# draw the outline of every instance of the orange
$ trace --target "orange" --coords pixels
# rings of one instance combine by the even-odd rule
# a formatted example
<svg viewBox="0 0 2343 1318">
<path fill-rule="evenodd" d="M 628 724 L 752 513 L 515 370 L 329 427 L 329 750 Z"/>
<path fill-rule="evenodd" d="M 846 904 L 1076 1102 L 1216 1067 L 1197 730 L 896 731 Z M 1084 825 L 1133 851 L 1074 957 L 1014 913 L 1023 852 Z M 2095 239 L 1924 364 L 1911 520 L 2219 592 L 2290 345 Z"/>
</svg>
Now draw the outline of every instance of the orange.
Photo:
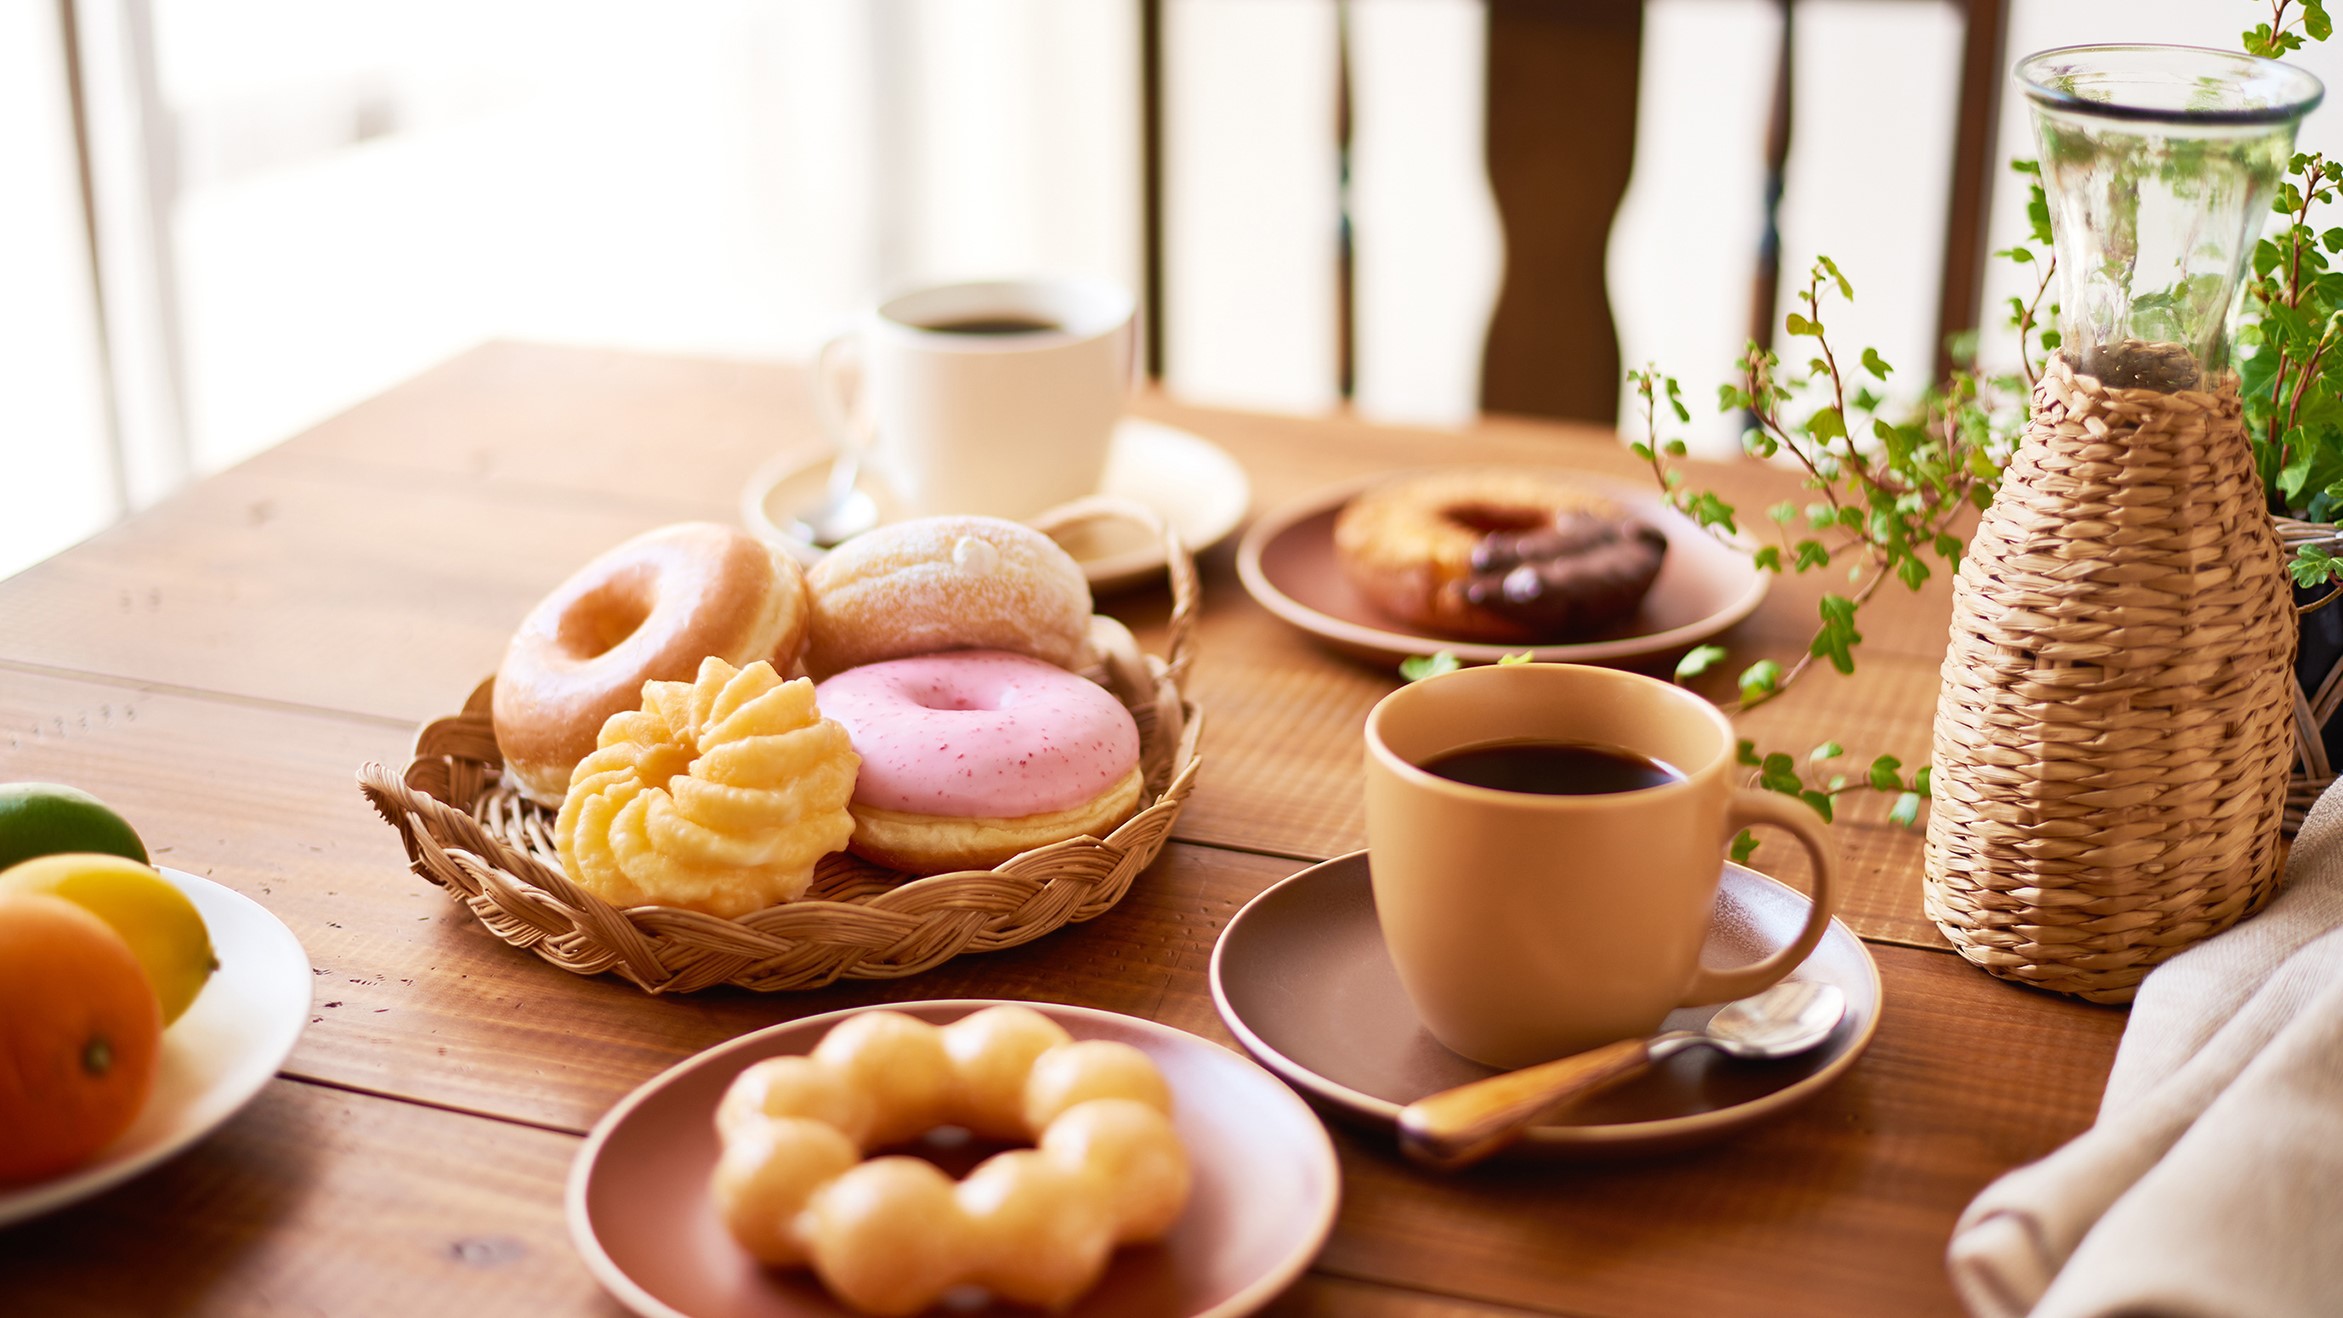
<svg viewBox="0 0 2343 1318">
<path fill-rule="evenodd" d="M 94 852 L 121 856 L 144 863 L 149 859 L 142 842 L 128 823 L 96 797 L 68 785 L 40 782 L 0 783 L 0 870 L 32 857 L 63 852 Z"/>
<path fill-rule="evenodd" d="M 72 1169 L 96 1155 L 131 1125 L 153 1087 L 162 1026 L 159 1007 L 140 964 L 123 939 L 98 917 L 62 898 L 39 894 L 0 895 L 0 1183 L 48 1177 Z"/>
</svg>

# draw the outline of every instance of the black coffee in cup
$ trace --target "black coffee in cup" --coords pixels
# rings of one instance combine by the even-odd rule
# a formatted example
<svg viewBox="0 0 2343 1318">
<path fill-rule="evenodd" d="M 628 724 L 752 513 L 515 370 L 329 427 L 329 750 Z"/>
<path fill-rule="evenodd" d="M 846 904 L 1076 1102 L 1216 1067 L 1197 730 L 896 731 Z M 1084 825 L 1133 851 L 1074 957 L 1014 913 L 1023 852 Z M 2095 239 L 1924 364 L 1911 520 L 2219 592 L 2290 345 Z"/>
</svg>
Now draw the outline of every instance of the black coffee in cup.
<svg viewBox="0 0 2343 1318">
<path fill-rule="evenodd" d="M 1469 747 L 1445 752 L 1424 762 L 1420 767 L 1438 776 L 1464 784 L 1504 791 L 1549 795 L 1597 795 L 1633 791 L 1683 780 L 1683 775 L 1669 765 L 1622 748 L 1582 743 L 1544 741 L 1523 741 Z"/>
<path fill-rule="evenodd" d="M 1058 331 L 1064 327 L 1051 320 L 1011 314 L 1004 314 L 949 320 L 926 324 L 921 327 L 935 333 L 998 336 Z"/>
</svg>

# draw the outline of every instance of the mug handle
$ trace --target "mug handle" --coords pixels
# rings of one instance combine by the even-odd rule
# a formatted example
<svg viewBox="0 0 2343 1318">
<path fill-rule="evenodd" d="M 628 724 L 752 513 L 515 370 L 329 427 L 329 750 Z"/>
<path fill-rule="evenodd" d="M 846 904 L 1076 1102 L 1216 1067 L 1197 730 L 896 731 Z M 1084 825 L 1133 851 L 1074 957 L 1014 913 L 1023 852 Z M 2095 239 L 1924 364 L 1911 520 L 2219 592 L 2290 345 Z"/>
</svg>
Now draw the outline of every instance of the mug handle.
<svg viewBox="0 0 2343 1318">
<path fill-rule="evenodd" d="M 1738 788 L 1728 812 L 1728 837 L 1753 824 L 1775 824 L 1793 833 L 1814 863 L 1813 894 L 1807 920 L 1797 939 L 1753 965 L 1726 970 L 1700 965 L 1681 1005 L 1686 1007 L 1730 1001 L 1755 994 L 1781 980 L 1810 954 L 1819 942 L 1834 911 L 1839 881 L 1839 855 L 1820 818 L 1802 803 L 1777 793 Z"/>
<path fill-rule="evenodd" d="M 826 340 L 814 356 L 810 373 L 814 406 L 818 421 L 839 453 L 861 448 L 859 429 L 853 422 L 850 406 L 843 395 L 842 383 L 838 375 L 838 355 L 844 350 L 855 347 L 859 341 L 858 331 L 848 330 Z"/>
</svg>

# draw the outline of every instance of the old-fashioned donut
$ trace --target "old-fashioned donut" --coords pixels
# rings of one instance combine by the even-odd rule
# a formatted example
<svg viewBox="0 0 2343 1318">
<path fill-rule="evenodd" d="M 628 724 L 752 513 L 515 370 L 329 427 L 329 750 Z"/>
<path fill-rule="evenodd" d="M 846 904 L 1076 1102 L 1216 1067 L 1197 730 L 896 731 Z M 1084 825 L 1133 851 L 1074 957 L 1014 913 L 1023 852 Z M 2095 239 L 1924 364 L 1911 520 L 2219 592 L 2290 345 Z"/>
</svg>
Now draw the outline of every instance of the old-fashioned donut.
<svg viewBox="0 0 2343 1318">
<path fill-rule="evenodd" d="M 736 529 L 711 522 L 667 526 L 630 539 L 587 563 L 531 610 L 509 644 L 492 691 L 494 728 L 508 778 L 530 799 L 552 807 L 561 804 L 574 766 L 594 749 L 601 727 L 611 715 L 638 707 L 645 681 L 691 681 L 705 658 L 715 656 L 736 667 L 765 659 L 784 675 L 795 668 L 810 618 L 803 573 L 791 557 Z"/>
<path fill-rule="evenodd" d="M 1584 636 L 1632 616 L 1659 574 L 1667 546 L 1665 536 L 1563 475 L 1528 469 L 1465 469 L 1400 478 L 1364 492 L 1344 507 L 1335 524 L 1336 555 L 1349 582 L 1373 607 L 1397 621 L 1437 637 L 1497 643 L 1538 643 Z"/>
<path fill-rule="evenodd" d="M 867 1011 L 834 1026 L 809 1055 L 771 1058 L 743 1070 L 722 1098 L 716 1120 L 723 1148 L 711 1185 L 719 1213 L 735 1240 L 769 1266 L 809 1266 L 836 1297 L 865 1314 L 900 1315 L 923 1311 L 954 1286 L 973 1283 L 1008 1301 L 1056 1310 L 1094 1286 L 1116 1245 L 1160 1239 L 1184 1208 L 1192 1182 L 1187 1154 L 1170 1122 L 1171 1091 L 1147 1054 L 1124 1043 L 1075 1039 L 1031 1007 L 988 1007 L 941 1028 L 895 1011 Z M 943 1125 L 1035 1145 L 989 1157 L 957 1184 L 930 1162 L 911 1156 L 862 1157 Z"/>
</svg>

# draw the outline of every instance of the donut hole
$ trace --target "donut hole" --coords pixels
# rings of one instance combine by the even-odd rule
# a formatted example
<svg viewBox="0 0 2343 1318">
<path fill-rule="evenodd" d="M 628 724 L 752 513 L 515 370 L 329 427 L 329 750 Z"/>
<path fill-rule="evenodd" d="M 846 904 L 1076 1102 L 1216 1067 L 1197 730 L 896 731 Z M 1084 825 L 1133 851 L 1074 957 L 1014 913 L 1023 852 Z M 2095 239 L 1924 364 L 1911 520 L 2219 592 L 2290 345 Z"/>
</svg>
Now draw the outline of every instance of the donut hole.
<svg viewBox="0 0 2343 1318">
<path fill-rule="evenodd" d="M 1553 520 L 1553 513 L 1549 510 L 1478 503 L 1467 503 L 1442 507 L 1440 517 L 1480 535 L 1502 532 L 1525 532 L 1549 525 Z"/>
<path fill-rule="evenodd" d="M 874 1157 L 889 1154 L 905 1155 L 926 1161 L 955 1181 L 962 1180 L 979 1165 L 996 1154 L 1014 1149 L 1035 1147 L 1029 1142 L 999 1140 L 979 1135 L 965 1127 L 954 1125 L 937 1126 L 897 1145 L 871 1150 L 868 1156 Z"/>
<path fill-rule="evenodd" d="M 941 686 L 928 686 L 910 692 L 911 703 L 922 709 L 947 712 L 989 711 L 996 707 L 992 704 L 979 699 L 967 692 L 949 689 Z"/>
<path fill-rule="evenodd" d="M 616 648 L 640 630 L 652 612 L 653 600 L 642 579 L 633 573 L 612 578 L 579 598 L 561 617 L 557 639 L 563 649 L 580 660 L 591 660 Z"/>
</svg>

